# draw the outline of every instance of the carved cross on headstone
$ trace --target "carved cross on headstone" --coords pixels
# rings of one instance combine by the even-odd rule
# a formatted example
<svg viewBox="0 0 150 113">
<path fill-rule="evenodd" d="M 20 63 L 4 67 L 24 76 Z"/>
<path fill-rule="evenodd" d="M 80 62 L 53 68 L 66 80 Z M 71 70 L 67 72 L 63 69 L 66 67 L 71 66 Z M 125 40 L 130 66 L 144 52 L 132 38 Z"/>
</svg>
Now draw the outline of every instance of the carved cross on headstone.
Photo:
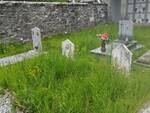
<svg viewBox="0 0 150 113">
<path fill-rule="evenodd" d="M 31 31 L 32 31 L 32 35 L 33 45 L 33 49 L 38 51 L 41 52 L 42 50 L 41 36 L 41 33 L 39 28 L 38 27 L 34 27 Z"/>
<path fill-rule="evenodd" d="M 74 49 L 75 47 L 73 43 L 68 39 L 62 42 L 62 55 L 63 55 L 69 58 L 73 58 L 74 56 Z"/>
<path fill-rule="evenodd" d="M 119 44 L 117 47 L 112 50 L 112 62 L 115 67 L 119 70 L 120 70 L 127 75 L 128 75 L 131 69 L 132 57 L 132 52 L 123 44 Z"/>
<path fill-rule="evenodd" d="M 132 40 L 133 36 L 133 22 L 130 20 L 122 20 L 120 21 L 119 22 L 119 40 L 123 42 L 127 42 Z"/>
</svg>

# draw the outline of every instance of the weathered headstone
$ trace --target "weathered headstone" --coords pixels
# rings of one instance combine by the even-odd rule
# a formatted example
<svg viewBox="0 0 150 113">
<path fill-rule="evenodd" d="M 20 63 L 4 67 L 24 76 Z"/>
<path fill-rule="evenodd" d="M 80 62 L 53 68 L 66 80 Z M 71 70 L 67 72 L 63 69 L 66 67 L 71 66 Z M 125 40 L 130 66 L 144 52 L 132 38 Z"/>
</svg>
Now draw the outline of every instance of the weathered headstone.
<svg viewBox="0 0 150 113">
<path fill-rule="evenodd" d="M 63 55 L 69 58 L 73 58 L 74 57 L 74 53 L 75 47 L 73 43 L 68 39 L 62 42 L 62 55 Z"/>
<path fill-rule="evenodd" d="M 120 43 L 124 43 L 127 47 L 129 50 L 135 50 L 139 49 L 143 47 L 144 46 L 140 44 L 136 41 L 132 39 L 134 39 L 133 36 L 133 30 L 134 26 L 132 21 L 130 20 L 120 20 L 119 23 L 119 33 L 118 31 L 119 38 L 118 39 L 114 41 L 113 46 L 114 47 L 115 47 Z"/>
<path fill-rule="evenodd" d="M 41 33 L 39 28 L 38 27 L 34 27 L 31 31 L 32 31 L 32 35 L 33 45 L 33 49 L 38 51 L 39 52 L 43 51 L 42 50 L 41 36 Z"/>
<path fill-rule="evenodd" d="M 119 22 L 119 40 L 123 41 L 124 43 L 124 41 L 127 42 L 132 40 L 133 38 L 133 22 L 130 20 L 122 20 L 120 21 Z"/>
<path fill-rule="evenodd" d="M 150 50 L 148 51 L 143 55 L 136 60 L 136 63 L 140 64 L 147 67 L 150 67 Z"/>
<path fill-rule="evenodd" d="M 112 62 L 115 67 L 119 70 L 120 70 L 127 75 L 127 73 L 128 75 L 131 69 L 132 57 L 132 52 L 123 44 L 119 44 L 117 47 L 112 50 Z"/>
</svg>

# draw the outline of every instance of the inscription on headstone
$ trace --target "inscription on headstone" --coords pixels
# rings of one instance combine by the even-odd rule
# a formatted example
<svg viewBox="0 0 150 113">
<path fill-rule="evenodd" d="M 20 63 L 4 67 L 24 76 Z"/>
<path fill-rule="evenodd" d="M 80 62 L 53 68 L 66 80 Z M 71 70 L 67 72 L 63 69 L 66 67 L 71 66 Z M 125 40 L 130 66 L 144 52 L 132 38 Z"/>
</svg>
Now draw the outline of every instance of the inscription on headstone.
<svg viewBox="0 0 150 113">
<path fill-rule="evenodd" d="M 74 53 L 75 47 L 73 43 L 68 39 L 62 42 L 62 55 L 63 55 L 69 58 L 73 58 L 74 57 Z"/>
<path fill-rule="evenodd" d="M 115 67 L 119 70 L 120 70 L 127 75 L 127 73 L 128 75 L 131 69 L 132 57 L 132 52 L 123 44 L 119 44 L 117 47 L 112 50 L 112 62 Z"/>
<path fill-rule="evenodd" d="M 33 49 L 38 51 L 39 52 L 43 51 L 42 50 L 41 36 L 41 33 L 39 28 L 38 27 L 34 27 L 31 31 L 32 31 L 32 35 L 33 45 Z"/>
</svg>

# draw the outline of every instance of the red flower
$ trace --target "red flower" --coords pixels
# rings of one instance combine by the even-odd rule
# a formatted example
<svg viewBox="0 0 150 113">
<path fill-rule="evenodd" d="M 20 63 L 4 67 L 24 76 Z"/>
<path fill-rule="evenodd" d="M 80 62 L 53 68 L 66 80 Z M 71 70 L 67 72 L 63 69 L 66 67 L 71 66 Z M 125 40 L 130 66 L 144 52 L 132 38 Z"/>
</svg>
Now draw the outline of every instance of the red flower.
<svg viewBox="0 0 150 113">
<path fill-rule="evenodd" d="M 105 33 L 101 35 L 101 39 L 104 40 L 108 40 L 109 38 L 109 34 L 107 33 Z"/>
<path fill-rule="evenodd" d="M 109 38 L 109 34 L 107 33 L 103 33 L 105 34 L 97 34 L 95 35 L 103 40 L 108 40 Z"/>
</svg>

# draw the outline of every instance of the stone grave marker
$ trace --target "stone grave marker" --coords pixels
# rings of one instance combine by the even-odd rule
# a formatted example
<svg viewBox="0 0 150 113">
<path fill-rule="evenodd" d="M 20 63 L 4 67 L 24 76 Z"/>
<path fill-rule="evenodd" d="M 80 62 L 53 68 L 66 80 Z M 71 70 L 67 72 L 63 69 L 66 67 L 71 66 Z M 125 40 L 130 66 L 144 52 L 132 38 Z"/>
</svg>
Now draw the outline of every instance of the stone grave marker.
<svg viewBox="0 0 150 113">
<path fill-rule="evenodd" d="M 119 21 L 119 40 L 127 42 L 132 40 L 133 36 L 133 22 L 130 20 L 123 20 Z"/>
<path fill-rule="evenodd" d="M 132 21 L 130 20 L 120 20 L 119 23 L 119 29 L 118 36 L 119 34 L 118 38 L 119 37 L 118 39 L 114 41 L 113 46 L 114 47 L 115 47 L 120 43 L 124 43 L 127 47 L 129 50 L 135 50 L 139 49 L 143 47 L 144 46 L 138 43 L 138 42 L 134 40 L 133 35 L 134 25 Z"/>
<path fill-rule="evenodd" d="M 62 55 L 66 56 L 68 58 L 73 58 L 74 57 L 74 53 L 75 47 L 73 43 L 68 39 L 62 42 Z"/>
<path fill-rule="evenodd" d="M 150 67 L 150 50 L 148 51 L 143 55 L 136 60 L 135 63 L 140 64 L 147 67 Z"/>
<path fill-rule="evenodd" d="M 126 47 L 127 46 L 123 44 L 119 44 L 117 47 L 112 50 L 112 62 L 115 67 L 119 70 L 121 70 L 124 74 L 128 75 L 131 69 L 132 57 L 132 52 Z"/>
<path fill-rule="evenodd" d="M 39 28 L 37 27 L 35 27 L 31 29 L 32 33 L 33 47 L 33 49 L 38 51 L 39 52 L 43 51 L 42 50 L 41 36 L 41 33 Z"/>
</svg>

